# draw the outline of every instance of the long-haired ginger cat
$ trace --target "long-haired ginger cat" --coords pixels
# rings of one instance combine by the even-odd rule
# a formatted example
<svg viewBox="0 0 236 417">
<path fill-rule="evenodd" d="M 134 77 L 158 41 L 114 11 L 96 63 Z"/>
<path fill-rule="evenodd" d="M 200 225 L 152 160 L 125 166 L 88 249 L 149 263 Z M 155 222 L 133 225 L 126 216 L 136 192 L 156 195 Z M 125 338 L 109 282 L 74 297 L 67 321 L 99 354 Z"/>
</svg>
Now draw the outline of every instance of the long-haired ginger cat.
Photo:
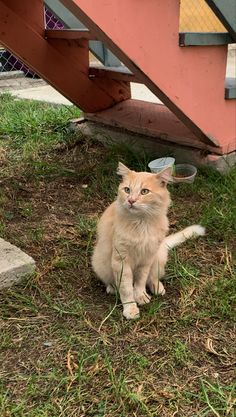
<svg viewBox="0 0 236 417">
<path fill-rule="evenodd" d="M 182 231 L 168 236 L 168 222 L 167 213 L 171 199 L 166 185 L 172 179 L 170 167 L 157 174 L 142 172 L 134 172 L 119 162 L 117 173 L 122 176 L 122 181 L 118 189 L 117 199 L 105 210 L 98 224 L 97 231 L 97 242 L 95 246 L 92 261 L 93 268 L 98 277 L 104 282 L 108 293 L 113 293 L 118 290 L 123 307 L 123 315 L 128 319 L 133 319 L 139 316 L 139 306 L 149 302 L 151 298 L 147 291 L 147 287 L 151 293 L 165 295 L 165 289 L 160 280 L 164 274 L 169 249 L 174 247 L 195 235 L 204 235 L 205 229 L 199 225 L 189 226 Z"/>
</svg>

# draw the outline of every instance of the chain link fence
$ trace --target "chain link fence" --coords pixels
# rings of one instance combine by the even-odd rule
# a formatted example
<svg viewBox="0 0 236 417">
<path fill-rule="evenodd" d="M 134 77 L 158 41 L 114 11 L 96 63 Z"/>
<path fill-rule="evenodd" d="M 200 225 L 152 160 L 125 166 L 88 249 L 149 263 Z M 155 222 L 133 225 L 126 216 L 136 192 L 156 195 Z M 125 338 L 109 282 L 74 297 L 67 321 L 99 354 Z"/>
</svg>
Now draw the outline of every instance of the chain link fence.
<svg viewBox="0 0 236 417">
<path fill-rule="evenodd" d="M 23 63 L 10 52 L 6 50 L 2 47 L 0 45 L 0 72 L 5 72 L 22 71 L 26 77 L 35 78 L 40 78 L 32 71 Z M 63 23 L 57 18 L 46 8 L 45 9 L 45 28 L 48 29 L 63 29 L 64 27 Z"/>
<path fill-rule="evenodd" d="M 181 0 L 180 7 L 180 32 L 226 32 L 225 28 L 218 19 L 204 0 Z"/>
</svg>

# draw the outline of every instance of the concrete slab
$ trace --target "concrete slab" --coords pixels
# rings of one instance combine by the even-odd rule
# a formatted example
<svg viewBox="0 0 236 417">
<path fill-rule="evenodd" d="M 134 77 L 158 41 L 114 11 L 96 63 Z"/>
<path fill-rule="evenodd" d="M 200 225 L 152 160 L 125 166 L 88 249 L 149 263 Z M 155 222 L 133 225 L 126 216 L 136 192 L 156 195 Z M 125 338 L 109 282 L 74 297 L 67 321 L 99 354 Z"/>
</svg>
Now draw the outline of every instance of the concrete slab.
<svg viewBox="0 0 236 417">
<path fill-rule="evenodd" d="M 0 80 L 4 79 L 8 79 L 17 78 L 17 79 L 25 77 L 25 75 L 23 71 L 17 70 L 15 71 L 7 71 L 1 72 L 0 70 Z"/>
<path fill-rule="evenodd" d="M 21 281 L 25 276 L 33 273 L 35 269 L 35 262 L 32 257 L 29 256 L 18 248 L 1 238 L 0 239 L 0 289 L 12 286 L 12 285 Z"/>
<path fill-rule="evenodd" d="M 10 91 L 13 96 L 15 96 L 20 99 L 27 99 L 41 101 L 54 104 L 66 105 L 70 105 L 74 104 L 72 103 L 51 86 L 46 84 L 46 85 L 28 88 L 22 89 L 18 89 Z"/>
<path fill-rule="evenodd" d="M 226 77 L 231 78 L 236 78 L 236 44 L 232 44 L 234 45 L 229 45 L 228 50 L 228 55 L 226 71 Z"/>
<path fill-rule="evenodd" d="M 11 94 L 21 99 L 28 99 L 48 102 L 53 104 L 72 105 L 72 103 L 68 100 L 50 85 L 42 85 L 44 86 L 33 87 L 22 89 L 16 89 L 11 91 Z M 144 85 L 136 83 L 131 83 L 131 92 L 132 98 L 140 100 L 148 101 L 161 104 L 161 101 Z"/>
<path fill-rule="evenodd" d="M 40 79 L 30 79 L 26 77 L 18 76 L 5 78 L 5 77 L 1 75 L 0 80 L 0 93 L 3 92 L 9 92 L 13 94 L 14 96 L 14 92 L 18 92 L 17 91 L 30 89 L 34 87 L 38 87 L 46 85 L 44 81 Z M 34 99 L 37 99 L 36 95 Z"/>
<path fill-rule="evenodd" d="M 147 101 L 153 103 L 163 104 L 145 85 L 138 83 L 131 83 L 131 98 L 134 99 L 138 100 Z"/>
</svg>

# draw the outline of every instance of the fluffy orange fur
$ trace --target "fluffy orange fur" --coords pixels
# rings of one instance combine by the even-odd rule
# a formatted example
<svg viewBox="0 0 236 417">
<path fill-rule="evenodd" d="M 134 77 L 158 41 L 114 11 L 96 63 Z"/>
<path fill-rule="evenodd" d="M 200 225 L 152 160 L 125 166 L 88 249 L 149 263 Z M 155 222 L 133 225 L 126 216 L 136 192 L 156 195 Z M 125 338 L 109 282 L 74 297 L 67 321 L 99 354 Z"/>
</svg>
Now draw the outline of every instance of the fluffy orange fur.
<svg viewBox="0 0 236 417">
<path fill-rule="evenodd" d="M 176 234 L 166 237 L 169 227 L 167 214 L 171 199 L 166 185 L 171 179 L 171 168 L 168 168 L 157 174 L 132 171 L 124 165 L 119 163 L 117 173 L 122 176 L 122 181 L 118 189 L 117 199 L 105 210 L 98 224 L 97 231 L 97 240 L 92 259 L 92 266 L 98 277 L 105 283 L 108 294 L 118 290 L 123 307 L 123 315 L 128 319 L 138 318 L 139 314 L 138 306 L 149 302 L 151 297 L 147 291 L 147 286 L 151 293 L 164 295 L 165 289 L 159 278 L 164 276 L 168 253 L 168 247 L 173 247 L 195 234 L 204 234 L 204 229 L 199 226 L 191 226 Z"/>
</svg>

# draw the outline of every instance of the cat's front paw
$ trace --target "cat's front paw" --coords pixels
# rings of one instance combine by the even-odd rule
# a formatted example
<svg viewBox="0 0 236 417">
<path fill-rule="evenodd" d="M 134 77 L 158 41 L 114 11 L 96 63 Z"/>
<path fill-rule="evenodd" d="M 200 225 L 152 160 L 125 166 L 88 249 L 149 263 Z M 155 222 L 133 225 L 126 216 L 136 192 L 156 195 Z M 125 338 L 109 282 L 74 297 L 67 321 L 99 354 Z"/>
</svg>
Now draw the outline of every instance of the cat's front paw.
<svg viewBox="0 0 236 417">
<path fill-rule="evenodd" d="M 151 299 L 151 297 L 146 291 L 140 290 L 136 288 L 135 290 L 134 288 L 134 295 L 135 301 L 136 301 L 138 305 L 143 305 L 149 303 Z"/>
<path fill-rule="evenodd" d="M 160 294 L 160 295 L 164 296 L 166 291 L 165 290 L 165 289 L 161 281 L 157 280 L 156 279 L 153 283 L 153 281 L 148 283 L 148 286 L 152 294 L 156 295 Z"/>
<path fill-rule="evenodd" d="M 115 288 L 112 284 L 108 284 L 106 288 L 107 295 L 108 294 L 115 294 L 116 293 L 116 289 Z"/>
<path fill-rule="evenodd" d="M 139 308 L 138 308 L 136 303 L 128 303 L 130 304 L 125 304 L 123 307 L 123 314 L 126 319 L 135 319 L 139 318 Z"/>
</svg>

